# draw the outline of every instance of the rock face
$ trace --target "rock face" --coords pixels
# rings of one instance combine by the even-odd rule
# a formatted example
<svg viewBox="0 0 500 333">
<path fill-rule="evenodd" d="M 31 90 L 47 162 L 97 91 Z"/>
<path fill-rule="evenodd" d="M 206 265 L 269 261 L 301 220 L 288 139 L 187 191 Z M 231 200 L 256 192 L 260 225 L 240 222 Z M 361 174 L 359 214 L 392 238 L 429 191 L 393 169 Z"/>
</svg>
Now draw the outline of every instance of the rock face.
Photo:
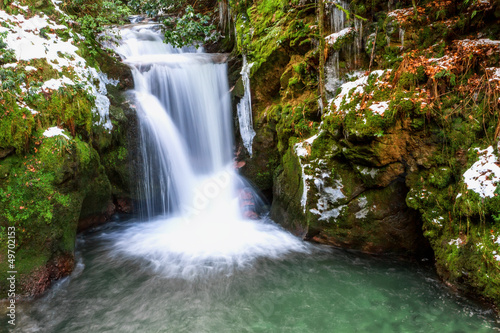
<svg viewBox="0 0 500 333">
<path fill-rule="evenodd" d="M 500 3 L 489 1 L 460 5 L 456 2 L 421 1 L 414 8 L 411 1 L 400 1 L 396 4 L 377 1 L 352 1 L 348 10 L 367 19 L 361 26 L 355 22 L 338 33 L 326 25 L 326 50 L 316 50 L 318 29 L 314 5 L 298 7 L 278 1 L 266 0 L 250 4 L 246 2 L 237 4 L 237 47 L 253 65 L 251 75 L 255 136 L 252 159 L 240 153 L 243 174 L 265 191 L 273 187 L 271 217 L 299 236 L 319 242 L 374 253 L 393 253 L 434 257 L 438 273 L 449 283 L 500 304 L 500 218 L 500 200 L 497 175 L 499 126 L 497 117 L 500 86 L 500 63 L 496 55 L 500 50 L 500 36 L 495 28 L 499 23 Z M 321 54 L 327 57 L 326 71 L 338 76 L 328 80 L 328 101 L 319 102 L 318 90 L 319 60 Z M 348 45 L 361 41 L 363 45 Z"/>
<path fill-rule="evenodd" d="M 401 162 L 411 158 L 407 152 L 397 156 L 402 149 L 391 145 L 389 149 L 379 149 L 377 155 L 370 149 L 365 149 L 369 153 L 366 157 L 360 153 L 352 154 L 357 157 L 349 160 L 353 150 L 345 149 L 348 144 L 337 141 L 326 131 L 321 131 L 319 135 L 296 145 L 287 152 L 283 160 L 283 169 L 276 178 L 272 215 L 273 219 L 287 226 L 297 234 L 318 242 L 375 253 L 393 253 L 413 255 L 428 255 L 429 246 L 421 233 L 421 223 L 417 212 L 407 207 L 405 201 L 408 191 L 404 178 L 405 168 Z"/>
<path fill-rule="evenodd" d="M 10 77 L 10 82 L 0 81 L 0 199 L 0 251 L 7 254 L 7 227 L 14 227 L 16 244 L 15 268 L 18 273 L 19 284 L 16 291 L 16 296 L 32 296 L 43 292 L 53 281 L 69 274 L 73 268 L 76 231 L 104 222 L 117 210 L 131 212 L 130 161 L 134 147 L 135 115 L 122 93 L 132 83 L 130 69 L 97 47 L 91 52 L 73 29 L 61 24 L 68 18 L 63 13 L 54 9 L 51 4 L 47 10 L 52 13 L 50 18 L 33 5 L 24 9 L 13 5 L 8 10 L 15 10 L 19 15 L 12 15 L 1 9 L 2 19 L 1 36 L 0 66 L 1 78 Z M 6 276 L 9 262 L 2 256 L 0 263 L 0 299 L 7 296 Z M 29 42 L 23 44 L 19 34 Z"/>
</svg>

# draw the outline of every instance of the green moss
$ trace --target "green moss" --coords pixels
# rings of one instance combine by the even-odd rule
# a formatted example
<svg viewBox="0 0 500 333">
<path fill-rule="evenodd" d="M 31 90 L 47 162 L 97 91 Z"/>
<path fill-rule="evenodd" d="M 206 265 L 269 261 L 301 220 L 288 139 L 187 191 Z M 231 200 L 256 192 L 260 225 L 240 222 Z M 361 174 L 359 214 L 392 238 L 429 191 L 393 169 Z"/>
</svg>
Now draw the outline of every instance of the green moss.
<svg viewBox="0 0 500 333">
<path fill-rule="evenodd" d="M 7 148 L 11 147 L 15 148 L 18 153 L 24 152 L 27 148 L 31 134 L 35 125 L 35 121 L 34 117 L 29 110 L 19 107 L 13 94 L 12 94 L 6 92 L 0 95 L 0 148 Z"/>
<path fill-rule="evenodd" d="M 22 5 L 28 5 L 31 11 L 36 12 L 42 12 L 48 15 L 49 16 L 53 15 L 57 13 L 55 10 L 54 4 L 49 0 L 24 0 L 20 1 Z"/>
<path fill-rule="evenodd" d="M 311 23 L 309 16 L 305 16 L 304 12 L 289 8 L 289 2 L 278 0 L 265 0 L 257 3 L 247 10 L 247 15 L 240 15 L 237 20 L 236 24 L 237 34 L 237 48 L 243 53 L 247 53 L 250 59 L 254 64 L 251 70 L 251 77 L 258 71 L 263 63 L 267 62 L 276 49 L 289 46 L 293 47 L 299 45 L 304 45 L 303 42 L 310 40 L 311 34 L 309 27 Z"/>
<path fill-rule="evenodd" d="M 69 129 L 72 135 L 79 133 L 86 135 L 90 133 L 93 123 L 94 117 L 98 117 L 92 112 L 95 98 L 87 93 L 83 86 L 77 85 L 63 87 L 47 95 L 39 95 L 33 96 L 29 101 L 35 110 L 45 110 L 39 115 L 43 127 L 48 127 L 52 124 L 57 124 Z"/>
<path fill-rule="evenodd" d="M 353 43 L 357 34 L 356 30 L 354 29 L 353 29 L 348 31 L 348 33 L 344 34 L 336 39 L 334 43 L 329 45 L 330 48 L 335 51 L 339 51 L 343 48 Z"/>
<path fill-rule="evenodd" d="M 13 225 L 16 229 L 17 250 L 19 254 L 18 261 L 27 265 L 18 267 L 18 272 L 23 276 L 27 276 L 35 269 L 45 265 L 54 254 L 72 254 L 74 249 L 77 224 L 83 202 L 88 192 L 92 198 L 99 198 L 101 206 L 107 203 L 103 196 L 110 196 L 110 190 L 106 191 L 95 185 L 103 184 L 109 188 L 109 181 L 105 175 L 96 151 L 86 143 L 77 138 L 67 139 L 61 136 L 46 138 L 35 136 L 33 145 L 24 157 L 13 155 L 0 161 L 0 167 L 8 170 L 7 177 L 0 186 L 0 224 L 5 227 Z M 0 289 L 5 287 L 0 283 Z"/>
</svg>

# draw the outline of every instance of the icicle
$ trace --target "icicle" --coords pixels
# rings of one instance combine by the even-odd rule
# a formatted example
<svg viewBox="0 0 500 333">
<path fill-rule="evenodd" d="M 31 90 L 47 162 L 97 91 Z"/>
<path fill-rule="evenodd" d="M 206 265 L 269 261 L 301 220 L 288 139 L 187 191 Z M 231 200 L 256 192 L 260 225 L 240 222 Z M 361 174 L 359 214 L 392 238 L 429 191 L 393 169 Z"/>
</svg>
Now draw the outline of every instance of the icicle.
<svg viewBox="0 0 500 333">
<path fill-rule="evenodd" d="M 247 64 L 247 60 L 245 55 L 243 55 L 243 65 L 241 73 L 244 87 L 244 95 L 237 106 L 237 113 L 239 121 L 240 133 L 244 146 L 252 157 L 252 145 L 253 139 L 256 134 L 253 128 L 251 100 L 250 79 L 249 80 L 250 70 L 254 63 Z"/>
<path fill-rule="evenodd" d="M 405 33 L 405 29 L 401 27 L 399 29 L 399 35 L 402 49 L 404 47 Z"/>
<path fill-rule="evenodd" d="M 351 69 L 356 68 L 356 64 L 359 60 L 363 47 L 363 24 L 362 20 L 354 18 L 353 22 L 356 35 L 353 43 L 344 47 L 342 51 L 346 54 L 346 60 L 348 60 L 348 65 Z M 349 27 L 349 21 L 347 21 L 347 15 L 340 7 L 348 11 L 350 10 L 350 6 L 349 2 L 341 0 L 331 4 L 330 9 L 330 22 L 331 34 L 339 33 L 341 31 Z M 340 69 L 339 52 L 337 51 L 330 55 L 326 65 L 325 64 L 326 82 L 325 87 L 330 93 L 334 93 L 342 82 L 340 75 Z"/>
<path fill-rule="evenodd" d="M 341 85 L 340 74 L 339 52 L 335 51 L 329 57 L 326 64 L 325 69 L 326 82 L 325 87 L 328 92 L 334 93 L 339 86 Z"/>
</svg>

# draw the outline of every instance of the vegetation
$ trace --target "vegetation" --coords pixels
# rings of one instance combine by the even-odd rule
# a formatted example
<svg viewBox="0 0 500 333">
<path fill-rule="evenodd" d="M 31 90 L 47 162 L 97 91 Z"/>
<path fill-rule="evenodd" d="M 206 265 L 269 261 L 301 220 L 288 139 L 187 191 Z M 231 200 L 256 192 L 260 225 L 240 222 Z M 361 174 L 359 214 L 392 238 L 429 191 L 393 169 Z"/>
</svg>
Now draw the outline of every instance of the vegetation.
<svg viewBox="0 0 500 333">
<path fill-rule="evenodd" d="M 452 1 L 409 0 L 396 2 L 391 9 L 383 0 L 352 0 L 349 10 L 326 1 L 272 0 L 232 0 L 219 8 L 232 8 L 236 33 L 233 55 L 244 54 L 253 65 L 250 72 L 256 132 L 254 155 L 241 170 L 268 194 L 274 189 L 273 217 L 284 216 L 289 227 L 318 241 L 373 252 L 395 252 L 413 255 L 426 246 L 421 235 L 430 243 L 439 273 L 443 278 L 465 290 L 475 292 L 500 305 L 499 241 L 500 237 L 500 189 L 491 197 L 482 196 L 467 186 L 464 175 L 485 153 L 477 153 L 490 146 L 498 157 L 500 77 L 499 2 L 470 0 Z M 95 99 L 72 68 L 57 70 L 46 60 L 16 61 L 15 52 L 7 48 L 5 31 L 0 36 L 0 65 L 17 64 L 0 68 L 0 209 L 0 236 L 5 238 L 5 227 L 13 225 L 19 230 L 18 249 L 27 264 L 23 272 L 27 274 L 45 265 L 59 255 L 72 252 L 77 222 L 90 193 L 100 193 L 96 211 L 115 193 L 124 193 L 122 180 L 128 176 L 124 166 L 128 153 L 123 131 L 127 120 L 116 92 L 110 117 L 116 128 L 112 133 L 104 131 L 92 110 Z M 106 25 L 123 23 L 132 10 L 162 19 L 166 41 L 177 47 L 215 42 L 221 37 L 217 29 L 227 34 L 228 28 L 217 26 L 216 1 L 133 0 L 126 4 L 119 1 L 77 0 L 60 5 L 74 23 L 72 28 L 55 32 L 41 29 L 40 36 L 56 34 L 65 40 L 73 39 L 89 65 L 99 69 L 110 67 L 118 72 L 124 72 L 96 43 Z M 348 33 L 330 43 L 325 42 L 325 36 L 333 32 L 327 16 L 333 10 L 345 11 Z M 38 91 L 43 82 L 64 76 L 76 82 L 54 90 Z M 50 1 L 25 1 L 32 11 L 41 10 L 55 17 L 59 15 Z M 67 137 L 44 138 L 43 131 L 52 126 L 64 127 Z M 329 85 L 325 69 L 331 70 L 336 64 L 336 79 L 345 85 Z M 20 9 L 4 1 L 1 8 L 17 13 Z M 47 247 L 51 249 L 35 256 L 36 249 Z M 496 181 L 496 175 L 488 174 L 488 181 Z M 362 35 L 362 48 L 355 45 Z"/>
<path fill-rule="evenodd" d="M 220 36 L 216 31 L 216 26 L 210 23 L 211 19 L 210 16 L 195 12 L 192 6 L 188 5 L 185 9 L 184 15 L 178 18 L 169 17 L 163 21 L 165 29 L 164 33 L 165 37 L 165 42 L 172 44 L 175 47 L 180 48 L 184 46 L 189 46 L 193 45 L 197 48 L 203 43 L 216 41 Z"/>
<path fill-rule="evenodd" d="M 9 225 L 16 228 L 16 268 L 20 277 L 17 292 L 21 295 L 32 295 L 42 292 L 50 283 L 50 279 L 61 277 L 71 271 L 74 246 L 78 221 L 89 214 L 99 214 L 106 210 L 113 194 L 127 196 L 126 184 L 115 175 L 116 163 L 108 162 L 107 157 L 120 160 L 120 168 L 126 168 L 127 152 L 125 139 L 127 118 L 123 114 L 123 98 L 112 98 L 110 117 L 116 129 L 111 133 L 103 128 L 103 121 L 96 112 L 96 94 L 91 85 L 100 84 L 87 66 L 92 66 L 95 72 L 104 68 L 115 77 L 119 78 L 130 75 L 128 70 L 98 46 L 96 38 L 108 23 L 119 23 L 129 15 L 130 10 L 119 2 L 106 2 L 96 1 L 61 4 L 74 21 L 72 27 L 65 28 L 61 23 L 69 25 L 71 21 L 66 15 L 59 13 L 51 2 L 35 2 L 27 1 L 20 4 L 28 6 L 28 10 L 7 3 L 4 8 L 9 13 L 23 15 L 28 19 L 37 13 L 48 13 L 59 25 L 57 29 L 42 27 L 38 32 L 24 31 L 33 38 L 40 38 L 70 45 L 67 53 L 58 52 L 57 57 L 51 57 L 23 60 L 6 43 L 7 35 L 13 30 L 0 33 L 0 62 L 7 65 L 0 69 L 0 212 L 0 252 L 6 253 L 5 233 Z M 64 136 L 45 137 L 44 132 L 51 127 L 64 128 Z M 20 25 L 13 18 L 2 21 L 2 27 L 11 29 Z M 6 281 L 7 261 L 0 260 L 1 280 Z M 6 288 L 5 282 L 0 282 L 0 297 L 5 297 Z M 118 95 L 122 92 L 117 87 L 112 93 Z M 73 44 L 80 49 L 75 54 Z M 83 34 L 85 38 L 81 39 L 76 32 Z M 91 211 L 92 200 L 97 202 Z M 109 178 L 117 182 L 111 186 Z M 44 85 L 53 81 L 55 85 Z M 84 202 L 87 207 L 82 209 Z"/>
<path fill-rule="evenodd" d="M 316 48 L 330 27 L 325 17 L 317 14 L 322 2 L 257 1 L 233 1 L 232 6 L 237 9 L 237 48 L 253 65 L 251 72 L 254 113 L 257 134 L 253 157 L 243 169 L 243 173 L 269 188 L 269 182 L 262 182 L 262 175 L 274 175 L 273 216 L 292 230 L 306 230 L 319 241 L 371 251 L 389 250 L 387 236 L 375 237 L 378 233 L 394 228 L 383 224 L 369 224 L 370 219 L 384 221 L 379 212 L 390 211 L 389 203 L 397 198 L 403 202 L 399 208 L 415 235 L 423 233 L 435 253 L 437 270 L 446 280 L 468 291 L 476 292 L 498 303 L 500 299 L 499 275 L 496 254 L 500 252 L 497 242 L 498 214 L 497 194 L 492 198 L 483 198 L 466 186 L 463 175 L 478 158 L 475 148 L 496 147 L 499 133 L 499 92 L 497 74 L 499 59 L 498 3 L 485 1 L 399 1 L 389 11 L 387 1 L 352 0 L 349 15 L 354 29 L 354 19 L 367 18 L 363 23 L 364 49 L 361 54 L 349 53 L 356 37 L 340 39 L 338 45 Z M 367 75 L 367 80 L 347 92 L 344 98 L 326 107 L 323 117 L 319 117 L 323 65 L 336 53 L 338 57 L 340 81 L 353 82 L 364 76 L 345 76 L 357 70 L 386 69 L 383 76 Z M 403 251 L 414 249 L 417 244 L 425 249 L 424 239 L 415 239 L 413 245 L 407 242 L 412 235 L 392 235 Z M 337 181 L 341 182 L 344 199 L 336 202 L 328 197 L 316 183 L 335 189 Z M 378 210 L 367 211 L 367 219 L 361 218 L 358 195 L 369 201 L 376 197 Z M 302 210 L 300 193 L 304 191 L 302 172 L 307 176 L 307 206 Z M 272 157 L 279 162 L 267 165 L 258 161 L 270 159 L 268 151 L 274 149 L 279 153 Z M 337 217 L 320 220 L 318 215 L 308 213 L 315 209 Z M 307 151 L 306 157 L 297 157 L 295 151 L 297 143 Z M 303 141 L 315 134 L 320 134 L 311 145 Z M 328 93 L 330 98 L 338 98 L 340 90 Z M 419 212 L 422 221 L 412 220 L 415 212 Z"/>
</svg>

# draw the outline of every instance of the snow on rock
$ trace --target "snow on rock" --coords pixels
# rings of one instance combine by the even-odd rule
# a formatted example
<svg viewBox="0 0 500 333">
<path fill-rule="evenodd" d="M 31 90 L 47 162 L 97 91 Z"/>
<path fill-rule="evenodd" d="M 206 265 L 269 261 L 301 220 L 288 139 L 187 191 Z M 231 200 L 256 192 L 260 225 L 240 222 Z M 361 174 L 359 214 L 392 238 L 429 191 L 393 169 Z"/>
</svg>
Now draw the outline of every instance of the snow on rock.
<svg viewBox="0 0 500 333">
<path fill-rule="evenodd" d="M 355 212 L 355 217 L 358 219 L 365 219 L 370 211 L 370 207 L 367 207 L 368 202 L 367 198 L 363 196 L 364 197 L 360 197 L 358 201 L 358 205 L 360 209 L 356 214 Z"/>
<path fill-rule="evenodd" d="M 5 41 L 8 48 L 14 51 L 17 60 L 45 59 L 52 67 L 60 72 L 64 70 L 74 72 L 78 79 L 73 81 L 65 77 L 58 80 L 53 79 L 46 82 L 43 88 L 58 89 L 62 84 L 73 85 L 79 81 L 87 92 L 96 98 L 96 107 L 93 111 L 100 115 L 100 124 L 108 130 L 113 129 L 109 116 L 109 100 L 106 96 L 106 84 L 117 84 L 118 80 L 109 80 L 106 75 L 87 65 L 85 59 L 78 55 L 74 39 L 70 38 L 65 41 L 56 34 L 54 30 L 69 30 L 66 26 L 55 23 L 45 14 L 28 18 L 20 14 L 12 15 L 0 10 L 0 20 L 4 23 L 0 28 L 0 32 L 8 32 Z M 83 38 L 70 30 L 71 34 L 79 39 Z M 32 66 L 26 66 L 26 70 L 37 70 Z M 12 68 L 18 64 L 7 64 Z M 99 82 L 96 88 L 95 82 Z"/>
<path fill-rule="evenodd" d="M 73 84 L 75 83 L 65 76 L 61 77 L 63 78 L 57 79 L 51 79 L 45 82 L 41 88 L 42 89 L 48 89 L 57 90 L 64 85 L 75 85 Z"/>
<path fill-rule="evenodd" d="M 453 239 L 448 242 L 449 246 L 450 245 L 460 246 L 463 242 L 460 238 L 455 239 L 453 241 Z"/>
<path fill-rule="evenodd" d="M 321 130 L 319 133 L 306 140 L 303 141 L 296 144 L 295 145 L 295 149 L 297 156 L 301 157 L 305 157 L 309 155 L 311 148 L 310 148 L 315 140 L 316 140 L 321 133 Z"/>
<path fill-rule="evenodd" d="M 67 135 L 63 133 L 63 129 L 56 127 L 51 127 L 49 128 L 42 134 L 46 137 L 62 136 L 69 140 L 70 139 Z"/>
<path fill-rule="evenodd" d="M 342 212 L 348 206 L 343 205 L 326 211 L 321 212 L 316 209 L 311 209 L 310 212 L 316 215 L 320 215 L 319 221 L 325 220 L 326 221 L 331 218 L 335 218 L 339 217 Z"/>
<path fill-rule="evenodd" d="M 344 102 L 348 103 L 347 100 L 351 95 L 360 94 L 364 93 L 364 87 L 368 84 L 368 80 L 371 75 L 376 75 L 377 78 L 380 78 L 387 71 L 381 70 L 377 70 L 372 72 L 368 75 L 362 75 L 354 81 L 349 82 L 342 84 L 340 93 L 336 97 L 330 101 L 335 107 L 337 111 Z"/>
<path fill-rule="evenodd" d="M 320 216 L 319 220 L 327 220 L 331 218 L 337 218 L 347 206 L 343 205 L 331 208 L 346 198 L 342 190 L 344 187 L 340 179 L 336 179 L 332 181 L 334 183 L 330 186 L 325 186 L 326 179 L 330 177 L 329 173 L 325 172 L 320 169 L 317 169 L 314 175 L 308 177 L 314 179 L 314 183 L 317 189 L 316 195 L 317 199 L 316 207 L 309 210 L 312 213 Z"/>
<path fill-rule="evenodd" d="M 486 71 L 489 75 L 489 80 L 490 82 L 495 81 L 500 82 L 500 68 L 492 67 L 488 68 L 486 68 Z"/>
<path fill-rule="evenodd" d="M 402 9 L 397 9 L 389 12 L 387 16 L 396 20 L 400 23 L 404 23 L 405 22 L 414 15 L 414 9 L 412 8 L 404 8 Z"/>
<path fill-rule="evenodd" d="M 302 158 L 304 158 L 308 156 L 310 152 L 311 147 L 314 141 L 318 136 L 319 136 L 320 132 L 312 137 L 302 142 L 295 144 L 294 148 L 299 160 L 302 170 L 303 191 L 301 199 L 301 204 L 305 213 L 307 201 L 307 195 L 309 190 L 309 186 L 307 180 L 311 179 L 314 177 L 305 174 L 305 168 L 311 166 L 308 164 L 303 164 Z"/>
<path fill-rule="evenodd" d="M 408 16 L 413 15 L 413 8 L 405 8 L 401 9 L 397 9 L 390 12 L 389 12 L 387 16 L 389 17 L 393 17 Z"/>
<path fill-rule="evenodd" d="M 39 112 L 34 110 L 26 104 L 25 103 L 21 101 L 17 101 L 17 104 L 22 108 L 24 108 L 28 110 L 34 115 L 39 113 Z"/>
<path fill-rule="evenodd" d="M 372 104 L 369 108 L 372 112 L 379 115 L 383 115 L 385 111 L 389 108 L 389 102 L 387 101 L 383 101 L 385 102 L 377 102 Z"/>
<path fill-rule="evenodd" d="M 500 168 L 497 156 L 493 152 L 493 147 L 491 146 L 483 150 L 477 149 L 479 157 L 479 161 L 475 162 L 463 175 L 464 181 L 468 188 L 479 194 L 481 198 L 489 197 L 493 197 L 498 184 L 500 183 Z"/>
<path fill-rule="evenodd" d="M 455 43 L 460 46 L 466 49 L 471 49 L 476 47 L 485 46 L 492 46 L 498 48 L 500 48 L 500 40 L 493 40 L 486 38 L 482 38 L 484 39 L 477 39 L 471 40 L 469 39 L 459 40 Z"/>
<path fill-rule="evenodd" d="M 39 58 L 46 58 L 49 62 L 60 58 L 57 53 L 60 52 L 74 52 L 78 49 L 72 44 L 73 40 L 69 39 L 67 42 L 63 42 L 56 34 L 45 32 L 46 39 L 40 33 L 40 29 L 57 30 L 68 30 L 66 26 L 57 24 L 45 15 L 41 16 L 34 16 L 28 19 L 21 14 L 15 15 L 9 15 L 4 11 L 0 11 L 0 19 L 8 24 L 10 28 L 0 27 L 0 32 L 9 32 L 5 40 L 7 47 L 14 51 L 18 60 L 29 60 Z"/>
<path fill-rule="evenodd" d="M 338 32 L 331 34 L 324 38 L 328 45 L 334 45 L 337 41 L 338 40 L 343 38 L 344 37 L 348 36 L 356 31 L 356 29 L 349 27 L 350 28 L 346 28 Z"/>
<path fill-rule="evenodd" d="M 365 175 L 369 175 L 373 180 L 377 175 L 379 170 L 375 168 L 363 167 L 363 168 L 359 170 L 361 174 Z"/>
<path fill-rule="evenodd" d="M 316 194 L 317 200 L 316 207 L 309 209 L 309 212 L 319 216 L 319 220 L 323 220 L 327 221 L 332 218 L 337 218 L 347 206 L 343 205 L 331 208 L 346 198 L 342 190 L 343 186 L 341 179 L 328 180 L 330 177 L 330 172 L 325 170 L 326 162 L 322 159 L 316 159 L 308 163 L 312 146 L 315 140 L 322 134 L 322 129 L 317 134 L 301 142 L 295 144 L 294 149 L 299 161 L 302 171 L 302 176 L 303 188 L 301 200 L 301 206 L 306 213 L 308 195 L 310 187 L 313 183 L 316 188 Z M 318 165 L 313 171 L 311 165 Z M 329 186 L 324 185 L 329 183 Z"/>
</svg>

